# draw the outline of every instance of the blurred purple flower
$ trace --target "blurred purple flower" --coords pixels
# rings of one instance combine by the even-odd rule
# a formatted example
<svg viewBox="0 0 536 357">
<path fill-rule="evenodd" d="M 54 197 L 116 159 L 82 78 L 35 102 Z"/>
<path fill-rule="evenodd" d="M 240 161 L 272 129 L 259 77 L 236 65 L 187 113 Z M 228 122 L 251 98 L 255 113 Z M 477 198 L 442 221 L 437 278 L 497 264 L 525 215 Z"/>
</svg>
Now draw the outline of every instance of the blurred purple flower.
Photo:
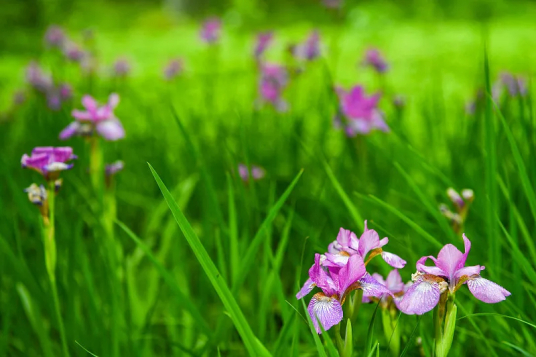
<svg viewBox="0 0 536 357">
<path fill-rule="evenodd" d="M 183 61 L 180 59 L 173 59 L 168 63 L 164 69 L 164 78 L 167 80 L 171 80 L 181 73 L 183 70 Z"/>
<path fill-rule="evenodd" d="M 518 95 L 523 97 L 526 96 L 527 92 L 526 79 L 520 76 L 515 76 L 508 72 L 502 72 L 500 75 L 500 81 L 504 87 L 506 87 L 510 96 L 513 97 L 518 96 Z"/>
<path fill-rule="evenodd" d="M 292 47 L 292 52 L 294 56 L 299 60 L 304 60 L 311 61 L 315 59 L 320 56 L 320 36 L 318 31 L 315 30 L 310 33 L 309 37 L 305 41 L 305 42 Z"/>
<path fill-rule="evenodd" d="M 13 104 L 16 105 L 20 105 L 24 103 L 26 99 L 26 93 L 22 90 L 17 90 L 13 95 Z"/>
<path fill-rule="evenodd" d="M 108 103 L 100 107 L 92 96 L 86 95 L 82 98 L 82 104 L 86 110 L 73 110 L 72 114 L 75 120 L 61 132 L 59 136 L 62 141 L 76 135 L 87 136 L 96 133 L 105 139 L 111 141 L 122 139 L 125 135 L 124 129 L 121 123 L 115 116 L 113 111 L 119 102 L 119 94 L 113 93 L 109 96 Z"/>
<path fill-rule="evenodd" d="M 362 63 L 363 65 L 372 67 L 379 73 L 384 73 L 388 70 L 389 66 L 388 65 L 385 61 L 379 50 L 375 48 L 371 48 L 366 51 L 364 59 Z"/>
<path fill-rule="evenodd" d="M 60 26 L 54 25 L 52 25 L 47 28 L 44 38 L 45 38 L 45 43 L 50 47 L 54 47 L 59 48 L 61 49 L 66 39 L 66 36 L 64 31 Z"/>
<path fill-rule="evenodd" d="M 262 168 L 258 166 L 252 165 L 251 168 L 251 176 L 254 180 L 258 180 L 262 179 L 265 175 L 265 170 Z M 238 166 L 238 171 L 239 175 L 244 182 L 248 182 L 250 178 L 250 174 L 248 168 L 245 164 L 240 163 Z"/>
<path fill-rule="evenodd" d="M 465 249 L 464 254 L 451 244 L 447 244 L 443 247 L 436 258 L 432 256 L 423 256 L 416 264 L 417 272 L 412 277 L 413 285 L 408 289 L 399 305 L 401 311 L 407 314 L 416 314 L 421 315 L 433 309 L 439 302 L 442 293 L 454 294 L 462 285 L 467 284 L 470 291 L 477 299 L 487 303 L 496 303 L 504 300 L 512 294 L 497 284 L 481 277 L 480 272 L 484 270 L 484 266 L 464 266 L 471 247 L 471 243 L 464 233 L 463 237 Z M 433 260 L 434 266 L 425 266 L 427 259 Z"/>
<path fill-rule="evenodd" d="M 59 96 L 62 101 L 64 101 L 72 99 L 73 93 L 71 85 L 67 83 L 61 83 L 59 87 Z"/>
<path fill-rule="evenodd" d="M 86 56 L 86 54 L 78 45 L 73 42 L 68 42 L 70 43 L 66 43 L 63 47 L 63 52 L 66 58 L 71 61 L 76 62 L 82 63 Z"/>
<path fill-rule="evenodd" d="M 372 278 L 374 278 L 376 282 L 386 287 L 390 291 L 392 295 L 386 294 L 380 297 L 381 302 L 384 307 L 388 305 L 391 300 L 390 297 L 398 309 L 398 305 L 402 299 L 404 292 L 410 287 L 412 283 L 406 284 L 403 282 L 399 272 L 397 269 L 392 269 L 385 280 L 380 274 L 376 273 L 372 274 Z M 365 290 L 363 296 L 363 303 L 367 303 L 373 300 L 377 300 L 379 297 L 373 295 L 371 296 L 367 295 Z"/>
<path fill-rule="evenodd" d="M 333 9 L 338 8 L 339 8 L 342 6 L 343 0 L 324 0 L 322 1 L 325 7 Z"/>
<path fill-rule="evenodd" d="M 260 59 L 272 41 L 273 37 L 273 32 L 269 31 L 270 32 L 262 32 L 257 35 L 257 40 L 255 48 L 254 55 L 256 60 L 260 60 Z"/>
<path fill-rule="evenodd" d="M 285 111 L 287 108 L 287 104 L 282 98 L 282 93 L 288 81 L 288 74 L 285 67 L 279 65 L 266 63 L 262 65 L 261 72 L 261 78 L 259 84 L 259 92 L 261 97 L 261 101 L 269 103 L 275 107 L 279 111 Z"/>
<path fill-rule="evenodd" d="M 219 40 L 221 33 L 221 21 L 217 18 L 213 18 L 206 20 L 203 24 L 200 32 L 200 36 L 203 41 L 210 44 L 217 42 Z"/>
<path fill-rule="evenodd" d="M 26 154 L 22 155 L 21 163 L 22 167 L 32 169 L 38 172 L 44 176 L 46 180 L 55 180 L 59 177 L 59 172 L 65 170 L 72 168 L 74 164 L 69 164 L 68 162 L 77 158 L 73 153 L 72 147 L 37 147 L 32 150 L 31 157 Z"/>
<path fill-rule="evenodd" d="M 37 62 L 33 61 L 26 67 L 26 79 L 29 84 L 36 90 L 42 93 L 45 93 L 53 87 L 53 80 L 51 74 L 45 74 L 42 69 Z"/>
<path fill-rule="evenodd" d="M 131 67 L 129 61 L 125 59 L 120 59 L 116 60 L 113 66 L 115 76 L 122 77 L 126 76 L 130 73 Z"/>
<path fill-rule="evenodd" d="M 374 129 L 378 129 L 385 132 L 389 132 L 389 128 L 385 122 L 383 117 L 383 113 L 378 109 L 378 103 L 381 95 L 379 93 L 369 97 L 367 97 L 362 86 L 355 86 L 348 92 L 339 87 L 335 88 L 340 100 L 339 112 L 346 120 L 345 130 L 348 136 L 352 137 L 358 134 L 367 134 Z"/>
<path fill-rule="evenodd" d="M 119 172 L 123 170 L 124 166 L 124 162 L 120 160 L 119 160 L 109 164 L 107 164 L 105 168 L 105 170 L 106 176 L 110 176 L 114 175 Z"/>
</svg>

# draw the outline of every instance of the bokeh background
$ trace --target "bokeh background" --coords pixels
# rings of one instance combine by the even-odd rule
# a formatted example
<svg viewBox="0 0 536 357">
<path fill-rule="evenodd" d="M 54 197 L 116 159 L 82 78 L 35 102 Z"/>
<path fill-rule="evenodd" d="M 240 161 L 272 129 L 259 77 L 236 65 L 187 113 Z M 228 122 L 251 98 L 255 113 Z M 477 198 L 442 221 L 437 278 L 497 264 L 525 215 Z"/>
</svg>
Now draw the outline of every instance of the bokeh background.
<svg viewBox="0 0 536 357">
<path fill-rule="evenodd" d="M 256 337 L 276 356 L 319 355 L 296 295 L 316 252 L 323 252 L 342 226 L 360 233 L 366 218 L 371 228 L 390 238 L 389 249 L 409 261 L 401 276 L 408 281 L 420 256 L 436 255 L 442 244 L 452 243 L 461 248 L 462 242 L 438 207 L 447 202 L 446 188 L 473 188 L 475 195 L 464 229 L 473 243 L 469 263 L 486 265 L 485 275 L 513 292 L 506 302 L 494 306 L 478 302 L 465 289 L 458 292 L 459 316 L 485 313 L 459 320 L 451 356 L 536 354 L 535 330 L 536 274 L 535 223 L 536 139 L 531 86 L 536 58 L 536 3 L 532 1 L 344 1 L 340 7 L 330 9 L 321 1 L 171 1 L 1 1 L 0 6 L 0 266 L 0 356 L 61 356 L 61 345 L 44 264 L 37 209 L 28 201 L 23 189 L 41 177 L 20 167 L 20 157 L 36 146 L 72 145 L 79 158 L 71 171 L 63 173 L 64 183 L 57 200 L 58 288 L 71 355 L 125 356 L 248 355 L 222 304 L 171 215 L 146 163 L 151 163 L 171 192 L 233 292 Z M 115 177 L 116 217 L 142 241 L 138 243 L 116 225 L 111 249 L 100 230 L 95 196 L 87 176 L 88 146 L 80 137 L 61 142 L 57 134 L 72 121 L 71 110 L 80 107 L 81 95 L 90 94 L 103 103 L 113 91 L 122 97 L 116 113 L 127 133 L 124 140 L 103 143 L 106 162 L 122 159 L 126 168 Z M 382 93 L 380 107 L 391 130 L 350 138 L 332 124 L 339 105 L 332 87 L 362 84 L 368 93 Z M 265 60 L 289 67 L 290 77 L 284 96 L 289 108 L 285 113 L 258 104 L 259 69 L 252 57 L 257 32 L 275 32 Z M 402 347 L 409 356 L 431 355 L 433 317 L 429 314 L 418 320 L 413 316 L 400 316 Z M 25 68 L 34 60 L 58 82 L 70 83 L 73 97 L 52 111 L 45 98 L 26 82 Z M 53 24 L 61 26 L 73 42 L 93 55 L 91 72 L 45 45 L 44 32 Z M 354 328 L 356 355 L 364 355 L 369 341 L 378 341 L 381 356 L 390 354 L 378 320 L 374 326 L 374 306 L 363 306 Z M 302 42 L 314 28 L 320 32 L 321 57 L 308 63 L 297 63 L 288 52 L 289 45 Z M 212 47 L 198 39 L 202 21 L 213 16 L 222 19 L 222 38 Z M 360 64 L 367 48 L 379 48 L 390 67 L 383 76 Z M 234 286 L 237 272 L 257 233 L 263 237 L 242 285 Z M 267 174 L 261 181 L 244 182 L 237 171 L 239 162 L 261 166 Z M 500 77 L 506 71 L 525 80 L 527 93 L 510 95 Z M 172 81 L 164 80 L 164 67 L 175 58 L 183 60 L 184 70 Z M 485 112 L 486 79 L 498 92 L 495 109 Z M 303 174 L 280 208 L 276 202 L 302 168 Z M 119 77 L 113 67 L 118 59 L 129 62 L 129 74 Z M 386 275 L 388 267 L 374 260 L 370 269 Z M 119 264 L 111 269 L 108 249 L 113 250 Z M 191 315 L 191 304 L 201 315 Z"/>
</svg>

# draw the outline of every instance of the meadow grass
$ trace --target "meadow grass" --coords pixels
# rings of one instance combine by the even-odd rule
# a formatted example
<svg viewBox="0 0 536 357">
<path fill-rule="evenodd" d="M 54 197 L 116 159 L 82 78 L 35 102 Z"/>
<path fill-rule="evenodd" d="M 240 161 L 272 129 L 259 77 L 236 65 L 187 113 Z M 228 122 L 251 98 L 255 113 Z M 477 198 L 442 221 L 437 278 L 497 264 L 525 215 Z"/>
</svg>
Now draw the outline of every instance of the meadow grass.
<svg viewBox="0 0 536 357">
<path fill-rule="evenodd" d="M 305 280 L 315 252 L 323 252 L 342 226 L 361 233 L 364 221 L 390 240 L 390 250 L 409 261 L 401 273 L 406 282 L 415 271 L 415 262 L 423 255 L 434 255 L 447 242 L 462 248 L 463 242 L 437 207 L 448 202 L 447 187 L 474 189 L 475 198 L 463 230 L 473 243 L 469 263 L 486 265 L 485 275 L 513 293 L 505 302 L 494 305 L 481 304 L 464 289 L 457 294 L 458 320 L 450 356 L 499 355 L 536 355 L 536 307 L 535 180 L 536 127 L 531 87 L 526 97 L 503 97 L 498 104 L 491 99 L 491 87 L 501 68 L 530 74 L 536 55 L 528 50 L 536 44 L 535 28 L 500 17 L 484 26 L 465 21 L 378 23 L 357 16 L 343 26 L 320 27 L 323 56 L 292 76 L 284 96 L 291 109 L 282 114 L 267 106 L 255 111 L 258 75 L 252 56 L 253 33 L 231 29 L 213 49 L 198 43 L 196 24 L 154 26 L 155 20 L 140 21 L 124 32 L 112 28 L 96 32 L 96 47 L 104 64 L 121 54 L 132 57 L 133 76 L 121 79 L 106 73 L 85 77 L 75 65 L 61 63 L 53 51 L 5 55 L 0 75 L 6 84 L 0 94 L 6 104 L 29 58 L 37 56 L 57 77 L 73 83 L 76 97 L 58 112 L 48 110 L 43 99 L 34 94 L 0 121 L 0 211 L 0 356 L 61 356 L 62 347 L 51 287 L 46 273 L 39 214 L 22 190 L 39 179 L 38 174 L 20 168 L 20 156 L 35 146 L 62 145 L 57 135 L 71 120 L 70 109 L 79 107 L 80 97 L 87 92 L 102 101 L 113 91 L 122 97 L 116 112 L 128 133 L 124 140 L 102 143 L 106 162 L 123 159 L 126 168 L 117 175 L 112 201 L 102 201 L 87 175 L 89 144 L 77 137 L 67 142 L 79 157 L 71 171 L 63 173 L 64 184 L 56 200 L 57 287 L 68 348 L 72 356 L 335 356 L 339 353 L 334 329 L 317 336 L 304 304 L 294 297 Z M 338 105 L 332 86 L 363 83 L 369 92 L 383 90 L 382 107 L 392 132 L 349 138 L 331 124 Z M 383 334 L 380 312 L 375 304 L 361 305 L 355 322 L 349 329 L 344 319 L 340 333 L 354 335 L 348 348 L 356 356 L 389 355 L 389 341 Z M 432 313 L 417 317 L 401 314 L 396 322 L 401 336 L 401 356 L 433 355 Z M 368 44 L 382 48 L 392 67 L 383 81 L 356 64 Z M 279 29 L 268 59 L 289 62 L 283 51 L 287 41 L 302 39 L 311 25 L 299 23 Z M 184 56 L 187 71 L 172 82 L 163 81 L 161 71 L 168 58 Z M 259 165 L 267 171 L 264 180 L 244 182 L 236 172 L 240 162 Z M 474 115 L 464 113 L 464 104 L 481 87 L 486 92 Z M 390 102 L 395 94 L 405 95 L 406 105 L 399 111 Z M 385 275 L 388 267 L 374 260 L 367 268 Z"/>
</svg>

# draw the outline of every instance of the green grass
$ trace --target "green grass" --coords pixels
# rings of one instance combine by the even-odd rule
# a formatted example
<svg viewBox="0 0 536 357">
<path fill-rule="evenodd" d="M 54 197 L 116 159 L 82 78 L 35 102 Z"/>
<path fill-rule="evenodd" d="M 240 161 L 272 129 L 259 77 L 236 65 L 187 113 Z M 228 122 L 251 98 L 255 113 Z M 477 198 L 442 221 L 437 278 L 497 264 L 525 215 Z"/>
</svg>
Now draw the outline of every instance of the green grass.
<svg viewBox="0 0 536 357">
<path fill-rule="evenodd" d="M 40 34 L 15 32 L 12 39 L 27 51 L 7 53 L 0 58 L 0 106 L 5 114 L 0 118 L 0 311 L 0 356 L 61 356 L 61 342 L 43 252 L 38 210 L 27 199 L 22 189 L 42 179 L 36 173 L 20 168 L 20 156 L 35 146 L 71 144 L 79 157 L 73 169 L 62 174 L 64 184 L 56 199 L 57 286 L 70 356 L 336 356 L 335 328 L 318 337 L 302 303 L 294 298 L 299 284 L 304 282 L 315 252 L 323 252 L 342 227 L 361 233 L 363 221 L 389 239 L 389 249 L 409 262 L 400 273 L 407 282 L 415 270 L 415 261 L 424 255 L 435 255 L 445 243 L 463 245 L 437 207 L 448 202 L 446 188 L 472 188 L 476 195 L 464 228 L 473 245 L 467 263 L 487 265 L 482 274 L 514 293 L 504 302 L 492 306 L 477 301 L 464 286 L 456 295 L 459 313 L 451 356 L 536 355 L 535 221 L 536 211 L 534 155 L 536 144 L 533 95 L 523 99 L 504 97 L 497 106 L 490 100 L 472 116 L 464 114 L 464 105 L 478 87 L 489 88 L 502 68 L 531 75 L 535 61 L 536 33 L 526 15 L 513 18 L 496 14 L 485 26 L 463 19 L 439 19 L 433 24 L 417 17 L 406 20 L 368 4 L 350 11 L 344 23 L 325 22 L 320 26 L 324 56 L 291 78 L 285 96 L 291 111 L 281 114 L 270 108 L 254 110 L 258 77 L 251 57 L 254 32 L 226 14 L 226 31 L 220 47 L 211 50 L 197 41 L 197 24 L 192 20 L 171 21 L 160 9 L 137 13 L 125 29 L 113 26 L 112 12 L 100 20 L 95 16 L 96 42 L 103 68 L 121 54 L 133 60 L 133 76 L 119 81 L 104 70 L 92 78 L 83 75 L 74 64 L 62 64 L 55 53 L 43 50 Z M 116 176 L 115 195 L 117 214 L 112 233 L 103 230 L 101 198 L 94 193 L 87 171 L 89 146 L 80 137 L 61 143 L 57 133 L 71 121 L 70 110 L 78 107 L 82 93 L 90 93 L 102 101 L 114 90 L 122 97 L 116 113 L 126 128 L 126 139 L 103 144 L 105 161 L 124 160 L 126 168 Z M 384 81 L 382 107 L 392 131 L 350 139 L 331 125 L 337 105 L 331 86 L 363 83 L 370 93 L 381 88 L 376 75 L 356 64 L 368 44 L 381 48 L 392 66 Z M 23 67 L 36 55 L 55 75 L 74 84 L 75 98 L 58 112 L 49 111 L 41 97 L 32 93 L 23 105 L 11 109 L 11 91 L 23 85 Z M 350 340 L 345 356 L 390 356 L 374 303 L 363 305 L 350 329 L 343 322 L 341 336 Z M 432 355 L 433 323 L 431 313 L 420 317 L 401 315 L 398 321 L 403 356 Z M 303 39 L 312 25 L 303 21 L 277 27 L 275 46 L 267 53 L 270 60 L 289 63 L 284 51 L 287 42 Z M 167 59 L 183 55 L 187 72 L 172 83 L 163 82 L 161 72 Z M 266 178 L 245 184 L 236 173 L 240 162 L 263 166 Z M 78 22 L 86 8 L 78 8 L 65 22 L 75 31 L 84 27 Z M 394 94 L 404 94 L 408 105 L 398 114 L 390 102 Z M 366 269 L 386 275 L 389 268 L 376 258 Z"/>
</svg>

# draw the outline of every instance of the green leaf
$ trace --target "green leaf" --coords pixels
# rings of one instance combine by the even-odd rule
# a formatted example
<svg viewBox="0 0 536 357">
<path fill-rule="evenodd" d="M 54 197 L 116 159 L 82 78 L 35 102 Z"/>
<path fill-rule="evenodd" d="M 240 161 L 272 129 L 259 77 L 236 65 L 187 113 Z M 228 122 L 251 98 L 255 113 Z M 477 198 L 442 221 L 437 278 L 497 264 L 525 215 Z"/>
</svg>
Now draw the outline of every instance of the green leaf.
<svg viewBox="0 0 536 357">
<path fill-rule="evenodd" d="M 353 336 L 351 320 L 347 318 L 347 322 L 345 335 L 344 348 L 343 357 L 351 357 L 353 352 Z"/>
<path fill-rule="evenodd" d="M 176 221 L 184 235 L 194 254 L 204 270 L 222 302 L 230 314 L 231 318 L 241 337 L 248 352 L 252 356 L 272 356 L 261 343 L 260 343 L 253 333 L 234 297 L 221 275 L 188 221 L 153 167 L 149 164 L 150 169 Z"/>
<path fill-rule="evenodd" d="M 321 357 L 328 357 L 319 337 L 317 332 L 316 331 L 311 318 L 307 310 L 304 300 L 302 298 L 301 303 L 305 312 L 309 325 L 311 333 L 313 336 L 314 341 L 317 348 L 318 354 Z"/>
</svg>

